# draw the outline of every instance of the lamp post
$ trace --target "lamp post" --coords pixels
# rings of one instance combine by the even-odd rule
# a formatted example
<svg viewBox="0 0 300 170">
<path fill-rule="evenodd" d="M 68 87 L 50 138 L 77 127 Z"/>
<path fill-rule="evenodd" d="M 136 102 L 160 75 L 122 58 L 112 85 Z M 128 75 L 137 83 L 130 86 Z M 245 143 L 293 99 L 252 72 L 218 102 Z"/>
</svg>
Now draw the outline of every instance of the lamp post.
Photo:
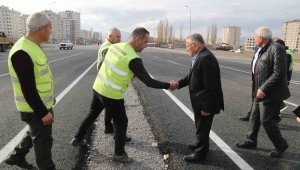
<svg viewBox="0 0 300 170">
<path fill-rule="evenodd" d="M 191 35 L 191 6 L 187 6 L 189 5 L 185 6 L 185 7 L 190 8 L 190 29 L 189 27 L 190 31 L 189 29 L 190 32 L 189 32 Z"/>
<path fill-rule="evenodd" d="M 49 13 L 53 12 L 51 10 L 51 4 L 57 3 L 53 1 L 54 2 L 50 2 L 49 5 Z M 51 35 L 51 44 L 53 44 L 53 32 Z M 50 18 L 53 18 L 52 14 Z"/>
</svg>

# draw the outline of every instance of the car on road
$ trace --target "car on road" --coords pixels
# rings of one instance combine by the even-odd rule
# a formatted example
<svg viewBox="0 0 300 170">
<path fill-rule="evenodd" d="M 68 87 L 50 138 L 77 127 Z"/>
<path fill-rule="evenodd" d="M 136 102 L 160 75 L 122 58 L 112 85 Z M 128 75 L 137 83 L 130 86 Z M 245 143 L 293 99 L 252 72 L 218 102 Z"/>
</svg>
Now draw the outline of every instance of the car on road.
<svg viewBox="0 0 300 170">
<path fill-rule="evenodd" d="M 73 49 L 73 43 L 69 41 L 63 41 L 61 42 L 60 42 L 59 47 L 60 51 L 62 49 Z"/>
</svg>

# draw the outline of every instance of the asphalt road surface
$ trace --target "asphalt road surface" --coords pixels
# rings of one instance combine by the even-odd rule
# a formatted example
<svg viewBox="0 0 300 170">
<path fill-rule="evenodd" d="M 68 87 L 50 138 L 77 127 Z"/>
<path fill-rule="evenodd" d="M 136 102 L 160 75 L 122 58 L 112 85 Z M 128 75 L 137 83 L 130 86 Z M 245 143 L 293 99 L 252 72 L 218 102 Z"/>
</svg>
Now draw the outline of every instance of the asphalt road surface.
<svg viewBox="0 0 300 170">
<path fill-rule="evenodd" d="M 250 60 L 222 57 L 217 57 L 221 68 L 222 84 L 225 102 L 225 111 L 215 116 L 212 129 L 210 152 L 206 161 L 202 164 L 186 164 L 182 159 L 183 155 L 190 153 L 187 148 L 187 144 L 195 142 L 195 130 L 193 122 L 186 114 L 191 110 L 188 88 L 172 92 L 148 88 L 138 80 L 134 78 L 134 83 L 147 114 L 149 121 L 158 140 L 162 153 L 170 153 L 170 169 L 242 169 L 300 169 L 300 125 L 295 122 L 295 117 L 291 112 L 300 102 L 299 82 L 300 78 L 299 72 L 294 72 L 290 86 L 292 96 L 287 100 L 289 108 L 282 113 L 282 120 L 279 124 L 282 133 L 289 143 L 289 148 L 281 159 L 270 159 L 267 154 L 274 148 L 262 127 L 260 131 L 257 150 L 245 150 L 234 148 L 234 143 L 245 139 L 248 128 L 248 123 L 239 121 L 236 117 L 247 114 L 251 104 L 251 97 Z M 55 119 L 53 130 L 54 143 L 53 148 L 53 157 L 58 169 L 78 169 L 86 167 L 81 155 L 88 153 L 88 149 L 80 149 L 70 146 L 69 142 L 74 135 L 80 123 L 87 113 L 91 100 L 92 92 L 91 88 L 96 74 L 95 62 L 97 55 L 97 46 L 86 46 L 84 47 L 76 47 L 72 50 L 60 50 L 56 48 L 47 48 L 45 51 L 49 59 L 55 82 L 55 93 L 60 99 L 54 109 Z M 157 79 L 165 81 L 177 80 L 185 76 L 188 72 L 191 62 L 188 56 L 183 52 L 165 49 L 147 48 L 140 55 L 148 72 Z M 1 150 L 25 127 L 25 123 L 21 123 L 19 114 L 15 107 L 13 99 L 13 93 L 7 67 L 7 53 L 0 53 L 0 146 Z M 35 162 L 32 150 L 27 158 L 31 162 Z M 1 162 L 0 169 L 11 169 Z M 184 111 L 180 108 L 185 107 Z"/>
</svg>

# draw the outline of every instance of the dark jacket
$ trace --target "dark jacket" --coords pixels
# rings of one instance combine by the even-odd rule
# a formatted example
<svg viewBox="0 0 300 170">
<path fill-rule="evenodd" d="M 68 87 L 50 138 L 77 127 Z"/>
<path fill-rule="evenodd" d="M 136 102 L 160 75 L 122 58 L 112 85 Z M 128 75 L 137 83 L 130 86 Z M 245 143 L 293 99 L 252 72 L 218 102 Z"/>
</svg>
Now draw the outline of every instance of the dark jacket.
<svg viewBox="0 0 300 170">
<path fill-rule="evenodd" d="M 220 73 L 219 65 L 217 60 L 215 57 L 208 49 L 204 48 L 198 55 L 193 67 L 190 70 L 189 74 L 184 78 L 179 81 L 179 89 L 188 85 L 189 87 L 190 97 L 194 113 L 199 113 L 202 111 L 214 114 L 220 113 L 221 108 L 223 111 L 224 109 L 223 93 L 222 91 Z"/>
<path fill-rule="evenodd" d="M 279 101 L 289 98 L 290 94 L 287 83 L 287 63 L 286 65 L 287 59 L 287 55 L 284 49 L 277 44 L 270 41 L 267 45 L 263 47 L 259 53 L 257 61 L 257 65 L 255 67 L 255 74 L 252 73 L 252 97 L 256 97 L 257 90 L 260 89 L 265 93 L 265 98 L 261 101 Z M 258 48 L 254 52 L 254 56 L 255 54 Z M 252 62 L 253 65 L 253 59 Z"/>
</svg>

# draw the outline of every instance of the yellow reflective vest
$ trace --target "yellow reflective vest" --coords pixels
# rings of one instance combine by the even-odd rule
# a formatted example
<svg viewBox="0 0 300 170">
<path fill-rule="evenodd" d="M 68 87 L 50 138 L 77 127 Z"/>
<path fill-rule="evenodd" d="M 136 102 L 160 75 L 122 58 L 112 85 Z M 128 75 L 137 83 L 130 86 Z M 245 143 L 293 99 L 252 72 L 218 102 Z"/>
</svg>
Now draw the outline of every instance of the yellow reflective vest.
<svg viewBox="0 0 300 170">
<path fill-rule="evenodd" d="M 292 51 L 289 49 L 287 49 L 286 52 L 288 54 L 291 56 L 291 62 L 289 68 L 286 68 L 290 71 L 293 70 L 293 67 L 295 63 L 294 55 Z"/>
<path fill-rule="evenodd" d="M 15 44 L 10 51 L 8 58 L 8 67 L 11 78 L 17 110 L 21 112 L 33 112 L 33 110 L 30 106 L 25 99 L 17 76 L 12 64 L 11 59 L 12 55 L 17 51 L 22 50 L 26 52 L 30 57 L 33 63 L 34 67 L 34 74 L 36 86 L 38 93 L 40 97 L 47 109 L 49 109 L 53 106 L 54 88 L 54 84 L 51 71 L 49 66 L 47 57 L 41 48 L 35 43 L 29 40 L 22 36 Z"/>
<path fill-rule="evenodd" d="M 98 53 L 97 65 L 97 69 L 99 69 L 99 65 L 104 56 L 103 55 L 103 51 L 108 49 L 112 43 L 106 39 L 102 45 L 100 47 Z"/>
<path fill-rule="evenodd" d="M 114 44 L 110 46 L 105 58 L 98 73 L 95 81 L 93 87 L 94 90 L 103 96 L 113 99 L 123 99 L 124 97 L 123 93 L 126 91 L 130 82 L 134 75 L 130 69 L 129 64 L 132 59 L 139 58 L 139 56 L 128 42 L 120 43 Z"/>
</svg>

